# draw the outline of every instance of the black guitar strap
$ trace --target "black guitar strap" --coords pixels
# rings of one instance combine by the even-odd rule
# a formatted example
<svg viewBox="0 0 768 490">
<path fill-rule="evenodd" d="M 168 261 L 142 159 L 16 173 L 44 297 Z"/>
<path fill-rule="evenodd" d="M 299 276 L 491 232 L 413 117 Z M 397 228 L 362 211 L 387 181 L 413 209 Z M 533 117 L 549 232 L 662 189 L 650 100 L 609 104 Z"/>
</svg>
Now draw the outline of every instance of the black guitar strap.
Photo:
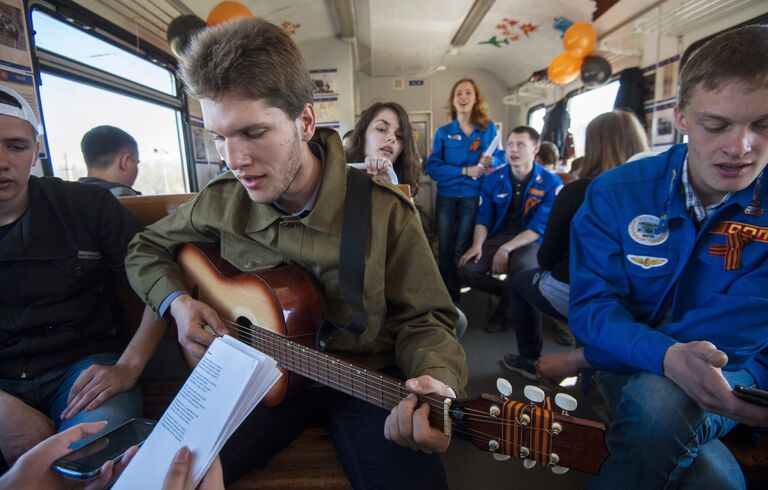
<svg viewBox="0 0 768 490">
<path fill-rule="evenodd" d="M 339 258 L 339 285 L 341 294 L 351 311 L 352 321 L 344 327 L 326 319 L 317 332 L 316 343 L 319 349 L 325 349 L 335 330 L 339 329 L 359 335 L 364 332 L 368 324 L 368 317 L 363 301 L 365 266 L 365 256 L 371 211 L 371 196 L 373 184 L 370 174 L 360 170 L 349 169 L 348 173 Z"/>
</svg>

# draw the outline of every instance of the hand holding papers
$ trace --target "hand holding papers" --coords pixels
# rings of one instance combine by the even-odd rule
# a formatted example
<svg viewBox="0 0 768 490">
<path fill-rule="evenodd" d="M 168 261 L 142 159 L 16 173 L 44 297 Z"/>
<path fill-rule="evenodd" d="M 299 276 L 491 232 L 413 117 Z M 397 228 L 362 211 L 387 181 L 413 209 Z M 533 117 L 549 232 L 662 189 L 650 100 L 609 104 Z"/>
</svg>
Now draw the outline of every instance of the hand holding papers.
<svg viewBox="0 0 768 490">
<path fill-rule="evenodd" d="M 492 158 L 494 153 L 500 145 L 500 135 L 497 131 L 496 135 L 484 152 L 482 156 L 488 158 Z M 488 166 L 483 164 L 481 160 L 478 164 L 479 168 L 480 167 L 484 169 Z M 473 180 L 477 180 L 479 178 L 472 176 Z"/>
<path fill-rule="evenodd" d="M 115 485 L 113 489 L 161 488 L 168 469 L 177 451 L 183 446 L 188 446 L 193 456 L 193 471 L 194 487 L 198 484 L 222 447 L 231 435 L 280 377 L 275 360 L 231 337 L 225 336 L 215 340 L 193 371 L 140 450 Z"/>
</svg>

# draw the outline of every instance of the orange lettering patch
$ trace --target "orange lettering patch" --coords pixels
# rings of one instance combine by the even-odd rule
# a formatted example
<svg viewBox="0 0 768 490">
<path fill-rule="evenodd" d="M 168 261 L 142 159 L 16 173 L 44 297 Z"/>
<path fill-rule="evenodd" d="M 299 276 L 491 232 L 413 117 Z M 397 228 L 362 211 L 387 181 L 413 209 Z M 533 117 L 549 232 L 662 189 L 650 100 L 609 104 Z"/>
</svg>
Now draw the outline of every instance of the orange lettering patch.
<svg viewBox="0 0 768 490">
<path fill-rule="evenodd" d="M 479 149 L 481 142 L 479 138 L 475 138 L 477 139 L 474 139 L 470 147 L 469 148 L 470 151 L 475 151 L 478 149 Z"/>
<path fill-rule="evenodd" d="M 544 196 L 545 192 L 544 190 L 534 188 L 530 188 L 528 191 L 530 194 L 538 196 Z"/>
<path fill-rule="evenodd" d="M 741 232 L 752 237 L 752 240 L 761 242 L 768 243 L 768 228 L 764 227 L 760 227 L 748 224 L 730 221 L 724 221 L 716 224 L 709 232 L 715 234 L 730 235 L 739 232 Z"/>
</svg>

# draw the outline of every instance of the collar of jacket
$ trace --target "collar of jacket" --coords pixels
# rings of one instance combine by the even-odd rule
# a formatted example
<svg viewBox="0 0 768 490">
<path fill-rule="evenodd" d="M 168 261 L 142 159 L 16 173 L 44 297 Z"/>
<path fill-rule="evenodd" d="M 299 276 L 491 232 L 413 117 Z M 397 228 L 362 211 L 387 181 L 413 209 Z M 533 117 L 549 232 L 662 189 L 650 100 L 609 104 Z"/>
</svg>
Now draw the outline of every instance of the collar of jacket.
<svg viewBox="0 0 768 490">
<path fill-rule="evenodd" d="M 340 236 L 343 222 L 343 210 L 346 193 L 347 171 L 346 160 L 339 135 L 335 130 L 327 128 L 317 128 L 311 141 L 319 143 L 326 153 L 321 178 L 320 187 L 315 205 L 311 212 L 306 216 L 297 220 L 309 228 L 332 235 Z M 292 220 L 297 218 L 287 217 L 268 204 L 254 203 L 251 208 L 249 220 L 245 233 L 255 233 L 264 230 L 281 218 Z"/>
<path fill-rule="evenodd" d="M 63 258 L 76 254 L 77 248 L 70 233 L 63 224 L 53 203 L 58 201 L 60 206 L 66 205 L 64 201 L 59 202 L 55 193 L 53 195 L 41 179 L 31 176 L 29 182 L 29 207 L 13 228 L 0 242 L 0 262 L 18 260 L 46 260 Z M 54 240 L 41 239 L 41 229 L 45 237 L 60 237 Z"/>
<path fill-rule="evenodd" d="M 668 218 L 679 218 L 690 219 L 686 206 L 684 192 L 682 188 L 682 174 L 687 152 L 687 144 L 674 145 L 669 151 L 668 158 L 674 163 L 670 166 L 665 179 L 668 185 L 666 213 Z M 744 209 L 750 205 L 755 198 L 761 206 L 766 207 L 766 190 L 768 173 L 763 170 L 750 185 L 734 194 L 716 213 L 730 206 L 737 205 Z M 759 190 L 755 188 L 759 180 L 762 184 Z M 756 190 L 759 195 L 754 197 Z"/>
</svg>

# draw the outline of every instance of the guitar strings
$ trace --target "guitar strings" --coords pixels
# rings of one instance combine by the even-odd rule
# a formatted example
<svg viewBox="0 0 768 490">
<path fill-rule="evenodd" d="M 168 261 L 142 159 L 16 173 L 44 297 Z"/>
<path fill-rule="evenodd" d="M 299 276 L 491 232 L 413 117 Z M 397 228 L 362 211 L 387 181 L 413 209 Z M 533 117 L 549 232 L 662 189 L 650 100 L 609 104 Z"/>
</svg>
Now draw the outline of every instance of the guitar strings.
<svg viewBox="0 0 768 490">
<path fill-rule="evenodd" d="M 289 339 L 269 330 L 256 326 L 259 330 L 255 330 L 249 326 L 243 326 L 225 319 L 223 321 L 232 326 L 241 334 L 248 336 L 250 341 L 259 344 L 276 349 L 282 345 L 293 348 L 299 357 L 303 356 L 307 362 L 312 361 L 311 356 L 318 357 L 323 361 L 330 361 L 348 368 L 353 371 L 358 372 L 362 369 L 367 375 L 368 369 L 357 367 L 342 360 L 300 345 Z M 382 397 L 387 396 L 387 400 L 393 407 L 409 393 L 402 382 L 390 381 L 387 376 L 370 374 L 368 376 L 377 376 L 376 380 L 381 386 Z M 317 376 L 319 381 L 324 381 L 329 385 L 333 383 L 340 384 L 343 377 L 348 381 L 355 382 L 355 372 L 352 372 L 350 377 L 339 370 L 339 381 L 334 380 L 327 376 L 323 376 L 318 370 L 314 373 L 296 363 L 296 358 L 291 361 L 286 359 L 285 364 L 292 364 L 295 370 L 303 369 L 307 374 Z M 442 422 L 442 412 L 445 408 L 443 404 L 443 398 L 438 398 L 434 395 L 425 395 L 426 402 L 438 412 L 430 411 L 430 418 L 435 418 L 438 422 Z M 507 425 L 504 421 L 488 420 L 488 414 L 482 411 L 465 408 L 460 412 L 475 420 L 480 420 L 490 424 Z M 361 398 L 368 401 L 377 399 L 352 386 L 345 386 L 353 395 L 357 393 Z M 528 430 L 544 431 L 551 433 L 550 429 L 542 428 L 532 428 L 523 426 L 515 421 L 516 424 Z M 391 385 L 398 393 L 384 391 L 384 383 Z M 367 387 L 366 377 L 358 373 L 358 384 L 364 383 Z M 471 413 L 479 415 L 479 417 L 471 417 Z M 259 332 L 261 338 L 253 332 Z M 383 397 L 380 402 L 384 403 Z"/>
</svg>

